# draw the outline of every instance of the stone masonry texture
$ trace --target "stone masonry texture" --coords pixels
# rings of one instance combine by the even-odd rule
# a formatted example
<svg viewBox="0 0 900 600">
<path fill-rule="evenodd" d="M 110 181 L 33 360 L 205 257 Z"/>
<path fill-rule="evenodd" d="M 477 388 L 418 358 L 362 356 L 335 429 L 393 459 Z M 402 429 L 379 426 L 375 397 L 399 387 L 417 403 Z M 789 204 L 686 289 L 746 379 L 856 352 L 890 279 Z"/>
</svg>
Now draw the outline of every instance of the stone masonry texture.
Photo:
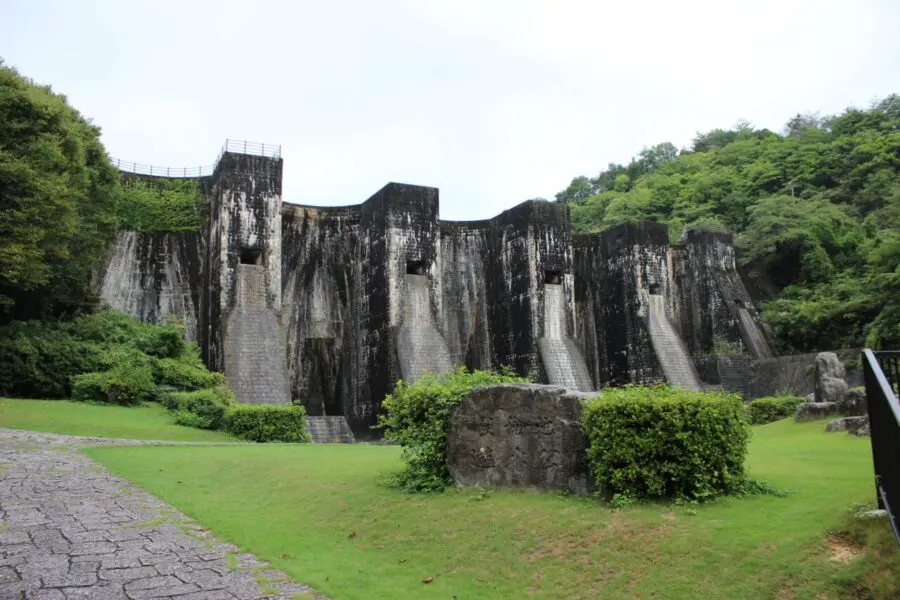
<svg viewBox="0 0 900 600">
<path fill-rule="evenodd" d="M 233 545 L 218 540 L 187 517 L 136 486 L 113 475 L 78 451 L 79 446 L 172 443 L 84 438 L 6 429 L 0 430 L 0 600 L 140 600 L 153 598 L 187 600 L 228 600 L 291 599 L 299 596 L 323 599 L 305 585 L 296 582 Z"/>
<path fill-rule="evenodd" d="M 458 486 L 504 487 L 564 491 L 582 495 L 590 492 L 591 484 L 586 456 L 587 441 L 581 426 L 582 402 L 589 395 L 554 386 L 526 384 L 485 386 L 473 390 L 453 412 L 448 440 L 448 468 Z"/>
</svg>

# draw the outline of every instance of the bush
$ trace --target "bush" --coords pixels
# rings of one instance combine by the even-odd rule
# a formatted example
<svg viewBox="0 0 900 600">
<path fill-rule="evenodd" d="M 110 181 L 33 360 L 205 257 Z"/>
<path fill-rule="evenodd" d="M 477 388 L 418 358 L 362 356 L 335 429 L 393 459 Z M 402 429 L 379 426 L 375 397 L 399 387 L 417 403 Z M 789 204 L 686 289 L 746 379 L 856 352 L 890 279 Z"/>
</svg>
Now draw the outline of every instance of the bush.
<svg viewBox="0 0 900 600">
<path fill-rule="evenodd" d="M 306 418 L 306 412 L 302 406 L 294 405 L 236 405 L 227 410 L 225 416 L 225 429 L 231 434 L 243 439 L 258 442 L 311 442 L 309 435 L 305 430 Z"/>
<path fill-rule="evenodd" d="M 77 400 L 110 403 L 126 406 L 134 406 L 139 405 L 153 394 L 155 387 L 149 365 L 130 367 L 118 367 L 105 371 L 85 373 L 73 377 L 72 397 Z"/>
<path fill-rule="evenodd" d="M 653 388 L 639 387 L 611 388 L 585 404 L 583 426 L 589 442 L 588 454 L 599 492 L 608 499 L 620 494 L 632 498 L 667 497 L 694 501 L 706 500 L 727 492 L 744 481 L 744 466 L 749 431 L 745 420 L 743 403 L 738 395 L 719 393 L 698 393 L 676 388 L 662 386 Z"/>
<path fill-rule="evenodd" d="M 379 417 L 379 427 L 385 430 L 385 439 L 399 443 L 402 447 L 401 459 L 407 464 L 403 471 L 395 475 L 390 483 L 409 491 L 439 491 L 452 484 L 446 461 L 446 448 L 450 419 L 454 408 L 462 402 L 468 392 L 477 387 L 506 383 L 523 383 L 529 381 L 507 370 L 499 372 L 485 371 L 468 371 L 463 367 L 457 367 L 448 374 L 427 374 L 411 384 L 399 380 L 393 395 L 388 395 L 383 404 L 387 414 Z"/>
<path fill-rule="evenodd" d="M 174 424 L 202 429 L 216 429 L 212 425 L 211 420 L 195 413 L 184 410 L 174 412 Z"/>
<path fill-rule="evenodd" d="M 763 424 L 794 416 L 798 405 L 805 402 L 805 399 L 797 396 L 783 396 L 779 397 L 766 397 L 757 399 L 752 401 L 746 405 L 747 417 L 750 423 L 754 425 Z"/>
<path fill-rule="evenodd" d="M 225 377 L 221 373 L 209 371 L 202 362 L 199 355 L 199 348 L 194 344 L 186 344 L 183 353 L 177 358 L 161 358 L 153 360 L 153 367 L 154 379 L 160 384 L 183 390 L 195 390 L 225 385 Z"/>
<path fill-rule="evenodd" d="M 54 322 L 29 321 L 25 322 L 14 322 L 0 329 L 0 395 L 6 396 L 48 398 L 65 398 L 71 394 L 71 378 L 75 375 L 104 368 L 99 359 L 104 347 L 91 341 L 73 337 L 64 326 Z"/>
<path fill-rule="evenodd" d="M 223 385 L 219 387 L 191 392 L 170 392 L 160 395 L 160 402 L 176 415 L 176 423 L 204 429 L 223 429 L 226 423 L 225 418 L 227 409 L 236 403 L 232 391 Z"/>
<path fill-rule="evenodd" d="M 0 395 L 45 398 L 64 398 L 74 394 L 72 387 L 76 377 L 91 372 L 98 373 L 95 378 L 82 378 L 77 398 L 110 402 L 105 383 L 113 376 L 106 372 L 151 369 L 154 383 L 183 390 L 192 390 L 223 385 L 224 376 L 208 371 L 201 361 L 197 345 L 183 343 L 181 330 L 177 327 L 145 324 L 121 313 L 105 311 L 96 314 L 86 315 L 69 322 L 13 322 L 0 329 Z M 155 400 L 156 390 L 141 390 L 139 397 Z M 115 380 L 128 379 L 127 374 L 117 374 Z"/>
</svg>

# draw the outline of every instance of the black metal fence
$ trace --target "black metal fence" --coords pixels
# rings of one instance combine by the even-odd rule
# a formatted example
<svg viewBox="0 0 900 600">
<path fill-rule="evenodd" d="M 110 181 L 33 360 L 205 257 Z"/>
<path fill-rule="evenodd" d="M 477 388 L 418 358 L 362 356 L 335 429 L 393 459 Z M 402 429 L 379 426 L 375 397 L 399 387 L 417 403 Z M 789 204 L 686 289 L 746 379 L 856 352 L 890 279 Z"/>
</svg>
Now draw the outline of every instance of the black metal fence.
<svg viewBox="0 0 900 600">
<path fill-rule="evenodd" d="M 281 145 L 267 144 L 227 139 L 214 164 L 194 167 L 163 167 L 143 164 L 112 158 L 112 163 L 118 170 L 122 172 L 168 178 L 198 178 L 212 175 L 218 162 L 226 152 L 261 156 L 275 158 L 281 158 Z"/>
<path fill-rule="evenodd" d="M 866 348 L 863 352 L 863 362 L 867 402 L 870 422 L 876 489 L 879 507 L 887 510 L 896 536 L 900 543 L 900 401 L 898 401 L 898 386 L 900 386 L 900 352 L 876 352 Z"/>
</svg>

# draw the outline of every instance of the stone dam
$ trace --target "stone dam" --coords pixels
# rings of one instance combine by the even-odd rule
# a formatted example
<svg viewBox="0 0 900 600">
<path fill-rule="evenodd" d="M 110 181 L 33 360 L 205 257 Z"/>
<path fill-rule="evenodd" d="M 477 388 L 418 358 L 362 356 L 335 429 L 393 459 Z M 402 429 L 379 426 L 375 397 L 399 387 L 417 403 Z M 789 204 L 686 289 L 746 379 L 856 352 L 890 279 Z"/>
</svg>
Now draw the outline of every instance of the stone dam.
<svg viewBox="0 0 900 600">
<path fill-rule="evenodd" d="M 504 365 L 537 381 L 587 393 L 609 385 L 670 383 L 692 389 L 720 386 L 753 395 L 753 364 L 773 359 L 765 331 L 737 268 L 730 234 L 688 231 L 679 245 L 670 245 L 666 225 L 652 222 L 625 223 L 595 234 L 572 235 L 568 206 L 529 200 L 485 221 L 447 221 L 439 219 L 439 192 L 436 188 L 390 183 L 361 204 L 341 207 L 307 206 L 282 202 L 282 158 L 225 151 L 211 174 L 197 179 L 206 200 L 205 219 L 199 232 L 178 233 L 122 231 L 105 266 L 95 274 L 93 286 L 105 305 L 149 322 L 180 322 L 188 339 L 198 342 L 207 366 L 225 373 L 241 403 L 302 403 L 327 436 L 370 438 L 383 400 L 399 379 L 414 380 L 426 371 L 444 372 L 459 363 L 473 369 L 494 369 Z M 725 345 L 734 355 L 717 362 L 713 352 Z"/>
</svg>

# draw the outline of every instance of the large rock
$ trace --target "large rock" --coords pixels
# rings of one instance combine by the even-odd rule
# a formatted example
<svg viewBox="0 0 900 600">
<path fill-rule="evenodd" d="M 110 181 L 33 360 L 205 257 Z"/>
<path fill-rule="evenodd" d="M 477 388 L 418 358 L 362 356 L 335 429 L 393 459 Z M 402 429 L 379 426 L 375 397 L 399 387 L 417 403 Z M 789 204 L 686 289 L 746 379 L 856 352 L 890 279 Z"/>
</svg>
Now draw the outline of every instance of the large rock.
<svg viewBox="0 0 900 600">
<path fill-rule="evenodd" d="M 831 402 L 842 403 L 849 387 L 844 378 L 845 372 L 843 364 L 834 352 L 822 352 L 817 355 L 815 361 L 815 402 Z"/>
<path fill-rule="evenodd" d="M 802 422 L 823 419 L 839 413 L 840 407 L 838 403 L 832 402 L 809 402 L 799 404 L 796 409 L 795 418 L 795 422 Z"/>
<path fill-rule="evenodd" d="M 848 431 L 851 435 L 869 435 L 868 431 L 869 421 L 867 416 L 851 416 L 849 417 L 844 417 L 831 421 L 826 427 L 826 432 Z"/>
<path fill-rule="evenodd" d="M 586 438 L 581 427 L 582 401 L 592 395 L 566 390 L 560 387 L 528 384 L 510 384 L 475 389 L 455 410 L 452 417 L 448 445 L 448 468 L 458 486 L 472 486 L 561 490 L 581 495 L 590 493 L 591 484 L 586 454 Z"/>
<path fill-rule="evenodd" d="M 848 391 L 845 396 L 841 408 L 841 413 L 850 416 L 860 416 L 867 415 L 867 402 L 864 388 L 853 388 Z"/>
<path fill-rule="evenodd" d="M 852 429 L 849 430 L 849 434 L 860 437 L 865 436 L 871 436 L 871 426 L 868 417 L 865 417 L 865 421 L 860 424 Z"/>
</svg>

